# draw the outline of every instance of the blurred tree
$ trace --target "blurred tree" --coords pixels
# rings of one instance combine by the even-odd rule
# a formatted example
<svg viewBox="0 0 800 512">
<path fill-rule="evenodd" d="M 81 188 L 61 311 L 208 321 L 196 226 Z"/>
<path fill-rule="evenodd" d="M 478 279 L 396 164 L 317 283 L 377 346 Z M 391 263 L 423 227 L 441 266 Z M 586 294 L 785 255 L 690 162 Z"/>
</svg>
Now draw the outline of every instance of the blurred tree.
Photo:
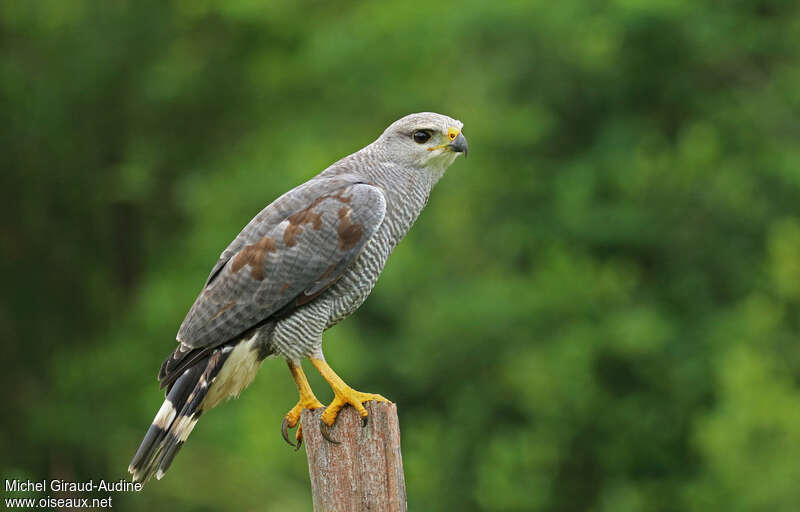
<svg viewBox="0 0 800 512">
<path fill-rule="evenodd" d="M 120 479 L 159 399 L 154 376 L 188 307 L 217 255 L 252 215 L 281 193 L 373 139 L 389 122 L 412 111 L 436 110 L 464 120 L 473 155 L 450 170 L 416 227 L 396 251 L 374 293 L 357 315 L 327 334 L 328 356 L 348 381 L 385 394 L 399 404 L 409 498 L 413 510 L 551 510 L 576 511 L 795 510 L 798 499 L 800 309 L 800 57 L 798 4 L 774 1 L 703 2 L 622 0 L 596 5 L 574 0 L 558 2 L 337 3 L 236 0 L 108 2 L 44 0 L 0 3 L 0 191 L 0 243 L 5 292 L 0 297 L 1 380 L 7 404 L 0 427 L 1 477 Z M 240 401 L 208 415 L 164 481 L 150 483 L 141 494 L 116 496 L 116 510 L 309 510 L 306 462 L 282 445 L 278 424 L 295 396 L 283 364 L 268 364 Z M 321 396 L 327 388 L 311 376 Z"/>
</svg>

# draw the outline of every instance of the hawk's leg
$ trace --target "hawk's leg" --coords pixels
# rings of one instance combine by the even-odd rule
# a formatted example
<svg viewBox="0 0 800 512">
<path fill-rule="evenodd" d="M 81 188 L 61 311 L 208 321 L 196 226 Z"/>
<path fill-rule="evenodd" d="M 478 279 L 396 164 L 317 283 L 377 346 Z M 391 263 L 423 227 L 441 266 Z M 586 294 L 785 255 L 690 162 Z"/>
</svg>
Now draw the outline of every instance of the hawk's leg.
<svg viewBox="0 0 800 512">
<path fill-rule="evenodd" d="M 332 439 L 329 434 L 327 428 L 333 426 L 335 422 L 339 412 L 345 405 L 350 404 L 358 411 L 362 419 L 362 424 L 365 426 L 367 422 L 368 413 L 363 403 L 373 400 L 380 402 L 390 402 L 389 400 L 378 394 L 360 392 L 353 389 L 344 382 L 323 359 L 310 358 L 310 360 L 331 387 L 334 393 L 334 399 L 327 407 L 321 417 L 321 433 L 328 441 L 339 444 L 338 442 Z"/>
<path fill-rule="evenodd" d="M 309 384 L 300 364 L 287 359 L 288 366 L 299 392 L 299 398 L 298 402 L 286 415 L 283 421 L 281 430 L 284 439 L 297 450 L 302 445 L 302 424 L 298 425 L 303 409 L 313 410 L 324 406 L 315 396 Z M 288 439 L 287 428 L 293 428 L 297 425 L 296 437 L 297 443 L 296 445 Z"/>
</svg>

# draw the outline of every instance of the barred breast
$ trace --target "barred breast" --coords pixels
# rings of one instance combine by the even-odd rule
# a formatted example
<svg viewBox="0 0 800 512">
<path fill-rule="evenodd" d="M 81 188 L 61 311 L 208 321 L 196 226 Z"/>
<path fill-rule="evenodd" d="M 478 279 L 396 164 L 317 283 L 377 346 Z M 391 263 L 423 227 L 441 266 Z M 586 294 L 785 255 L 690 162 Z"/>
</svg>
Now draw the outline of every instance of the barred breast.
<svg viewBox="0 0 800 512">
<path fill-rule="evenodd" d="M 278 322 L 272 336 L 272 351 L 289 358 L 298 359 L 313 355 L 321 348 L 321 335 L 324 330 L 336 324 L 354 312 L 366 300 L 376 283 L 392 251 L 409 230 L 425 206 L 431 188 L 430 184 L 410 177 L 394 182 L 404 185 L 385 192 L 387 200 L 387 212 L 382 225 L 365 246 L 361 253 L 336 283 L 315 300 Z"/>
<path fill-rule="evenodd" d="M 392 193 L 387 199 L 388 210 L 383 224 L 373 237 L 353 264 L 331 288 L 326 298 L 331 304 L 330 316 L 326 328 L 331 327 L 354 312 L 366 299 L 375 285 L 392 251 L 409 230 L 425 206 L 430 190 L 422 185 L 405 190 L 401 198 Z"/>
</svg>

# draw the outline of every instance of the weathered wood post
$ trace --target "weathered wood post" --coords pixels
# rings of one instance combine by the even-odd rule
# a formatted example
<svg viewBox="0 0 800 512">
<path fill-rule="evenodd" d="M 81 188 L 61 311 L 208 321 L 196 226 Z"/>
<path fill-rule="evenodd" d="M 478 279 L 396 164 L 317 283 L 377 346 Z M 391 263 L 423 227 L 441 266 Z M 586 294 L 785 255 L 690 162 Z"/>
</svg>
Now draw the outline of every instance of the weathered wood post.
<svg viewBox="0 0 800 512">
<path fill-rule="evenodd" d="M 334 427 L 330 429 L 331 437 L 341 443 L 334 444 L 324 439 L 320 431 L 320 419 L 323 409 L 314 411 L 304 410 L 302 414 L 303 436 L 306 447 L 314 508 L 315 512 L 353 512 L 372 511 L 403 512 L 407 511 L 405 486 L 401 454 L 399 424 L 395 404 L 372 402 L 365 404 L 369 414 L 368 426 L 362 428 L 361 418 L 353 407 L 345 407 L 340 413 Z"/>
</svg>

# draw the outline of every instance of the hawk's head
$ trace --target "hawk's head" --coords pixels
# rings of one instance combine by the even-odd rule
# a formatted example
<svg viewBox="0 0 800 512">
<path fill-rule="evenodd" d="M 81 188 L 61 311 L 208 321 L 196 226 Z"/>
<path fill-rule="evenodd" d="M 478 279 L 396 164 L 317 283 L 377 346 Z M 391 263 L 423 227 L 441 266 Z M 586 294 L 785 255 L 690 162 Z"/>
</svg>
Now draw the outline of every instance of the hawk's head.
<svg viewBox="0 0 800 512">
<path fill-rule="evenodd" d="M 380 145 L 381 149 L 391 154 L 393 160 L 410 166 L 426 168 L 436 171 L 444 171 L 461 152 L 466 156 L 468 147 L 467 141 L 462 132 L 463 123 L 447 116 L 429 112 L 408 115 L 391 124 L 375 143 Z"/>
</svg>

